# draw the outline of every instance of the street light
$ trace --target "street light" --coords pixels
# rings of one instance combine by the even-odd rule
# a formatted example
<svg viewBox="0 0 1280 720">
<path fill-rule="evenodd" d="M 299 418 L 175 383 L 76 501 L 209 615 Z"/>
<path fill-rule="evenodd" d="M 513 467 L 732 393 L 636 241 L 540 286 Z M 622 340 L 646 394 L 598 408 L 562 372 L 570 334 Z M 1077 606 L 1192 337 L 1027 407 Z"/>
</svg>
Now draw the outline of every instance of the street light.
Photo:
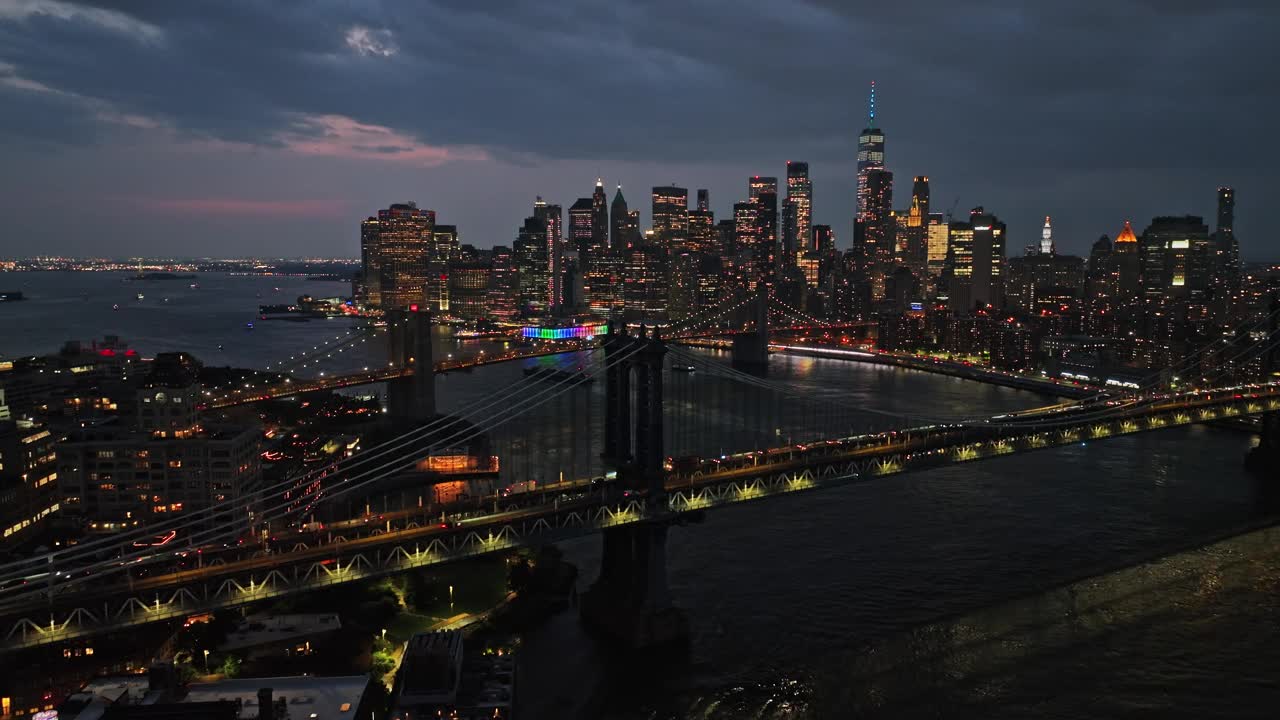
<svg viewBox="0 0 1280 720">
<path fill-rule="evenodd" d="M 207 649 L 203 649 L 203 658 L 204 662 L 205 672 L 207 675 L 209 672 L 208 661 L 208 657 L 211 652 Z"/>
</svg>

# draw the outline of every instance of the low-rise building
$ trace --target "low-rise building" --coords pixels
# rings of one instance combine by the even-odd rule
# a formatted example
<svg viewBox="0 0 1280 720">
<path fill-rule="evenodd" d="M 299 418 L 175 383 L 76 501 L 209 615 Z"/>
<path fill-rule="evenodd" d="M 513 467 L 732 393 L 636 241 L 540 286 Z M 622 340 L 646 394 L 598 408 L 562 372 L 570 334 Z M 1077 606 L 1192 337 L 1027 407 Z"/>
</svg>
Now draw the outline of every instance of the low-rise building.
<svg viewBox="0 0 1280 720">
<path fill-rule="evenodd" d="M 158 356 L 146 383 L 138 392 L 136 421 L 130 425 L 119 421 L 75 430 L 58 447 L 58 484 L 64 510 L 90 532 L 114 532 L 223 505 L 236 509 L 208 518 L 209 523 L 237 529 L 250 521 L 249 510 L 235 502 L 251 498 L 258 491 L 261 477 L 260 456 L 261 431 L 257 426 L 205 422 L 198 407 L 202 391 L 194 375 L 199 365 L 187 355 Z"/>
<path fill-rule="evenodd" d="M 0 419 L 0 437 L 0 549 L 10 549 L 41 540 L 53 514 L 59 510 L 60 502 L 57 490 L 56 458 L 54 448 L 55 438 L 46 427 L 28 421 L 7 419 L 4 391 L 0 388 Z"/>
</svg>

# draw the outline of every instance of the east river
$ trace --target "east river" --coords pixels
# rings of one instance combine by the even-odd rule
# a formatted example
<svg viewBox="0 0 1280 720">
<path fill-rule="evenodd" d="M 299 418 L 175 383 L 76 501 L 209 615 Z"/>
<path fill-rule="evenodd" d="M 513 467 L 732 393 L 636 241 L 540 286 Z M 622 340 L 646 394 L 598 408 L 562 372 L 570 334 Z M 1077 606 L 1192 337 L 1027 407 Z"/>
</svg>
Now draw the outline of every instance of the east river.
<svg viewBox="0 0 1280 720">
<path fill-rule="evenodd" d="M 1280 485 L 1269 488 L 1242 470 L 1242 458 L 1254 439 L 1236 432 L 1199 425 L 927 471 L 717 510 L 703 524 L 674 528 L 668 545 L 671 594 L 688 613 L 694 631 L 687 657 L 658 659 L 642 672 L 602 650 L 586 636 L 570 611 L 525 636 L 520 693 L 526 717 L 691 718 L 1138 717 L 1275 717 L 1280 698 L 1280 535 L 1267 529 L 1280 509 Z M 261 365 L 346 331 L 349 321 L 257 321 L 256 304 L 286 302 L 301 294 L 345 294 L 345 285 L 299 279 L 202 275 L 195 281 L 126 282 L 122 274 L 0 274 L 0 290 L 24 290 L 30 301 L 0 305 L 0 358 L 55 350 L 64 340 L 119 335 L 143 354 L 187 349 L 209 364 Z M 807 391 L 840 391 L 852 406 L 923 417 L 976 415 L 1044 404 L 1042 396 L 933 375 L 835 360 L 773 356 L 769 379 Z M 509 466 L 536 474 L 557 441 L 588 419 L 602 382 L 548 415 L 525 418 L 538 431 Z M 520 378 L 519 365 L 508 364 L 439 378 L 439 409 L 450 412 Z M 598 567 L 598 539 L 588 538 L 562 546 L 588 583 Z M 379 360 L 371 342 L 343 360 L 351 366 Z M 440 335 L 437 353 L 472 351 Z M 572 368 L 593 358 L 533 359 Z M 680 382 L 717 382 L 695 374 Z"/>
</svg>

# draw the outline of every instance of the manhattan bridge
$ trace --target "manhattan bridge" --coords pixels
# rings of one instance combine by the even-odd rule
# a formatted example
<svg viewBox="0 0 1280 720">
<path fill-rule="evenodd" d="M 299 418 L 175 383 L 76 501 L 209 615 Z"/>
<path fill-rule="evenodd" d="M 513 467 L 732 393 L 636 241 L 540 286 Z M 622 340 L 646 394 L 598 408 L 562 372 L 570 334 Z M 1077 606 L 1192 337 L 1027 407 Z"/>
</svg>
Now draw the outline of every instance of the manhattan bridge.
<svg viewBox="0 0 1280 720">
<path fill-rule="evenodd" d="M 1155 379 L 1143 387 L 1092 392 L 1072 401 L 990 417 L 906 417 L 862 408 L 836 386 L 816 393 L 768 379 L 769 333 L 832 328 L 761 291 L 740 296 L 674 325 L 659 328 L 611 323 L 602 334 L 561 345 L 437 362 L 432 356 L 430 316 L 412 309 L 390 313 L 386 328 L 366 328 L 294 356 L 276 369 L 305 367 L 385 331 L 387 367 L 211 394 L 208 409 L 385 381 L 395 436 L 351 456 L 271 483 L 241 498 L 190 513 L 170 527 L 199 558 L 196 566 L 175 564 L 172 553 L 133 545 L 158 531 L 145 527 L 0 565 L 0 652 L 39 646 L 414 570 L 435 564 L 596 534 L 604 545 L 598 577 L 580 599 L 583 622 L 625 647 L 642 648 L 676 640 L 687 634 L 687 620 L 667 590 L 665 539 L 671 526 L 698 521 L 717 508 L 921 470 L 1204 422 L 1260 415 L 1260 441 L 1248 461 L 1267 470 L 1280 460 L 1280 304 L 1244 331 L 1259 339 L 1246 347 L 1206 348 L 1184 359 L 1172 372 L 1260 361 L 1265 379 L 1248 385 L 1207 377 L 1172 391 Z M 426 460 L 461 448 L 484 448 L 495 469 L 502 458 L 502 482 L 527 488 L 516 494 L 492 490 L 427 504 L 409 477 Z M 436 411 L 436 375 L 565 351 L 581 353 L 577 371 L 528 374 L 445 416 Z M 689 346 L 709 342 L 728 350 L 729 361 Z M 374 516 L 367 501 L 370 496 L 399 498 Z M 229 545 L 238 551 L 202 556 L 199 549 Z M 278 542 L 236 542 L 272 535 Z"/>
</svg>

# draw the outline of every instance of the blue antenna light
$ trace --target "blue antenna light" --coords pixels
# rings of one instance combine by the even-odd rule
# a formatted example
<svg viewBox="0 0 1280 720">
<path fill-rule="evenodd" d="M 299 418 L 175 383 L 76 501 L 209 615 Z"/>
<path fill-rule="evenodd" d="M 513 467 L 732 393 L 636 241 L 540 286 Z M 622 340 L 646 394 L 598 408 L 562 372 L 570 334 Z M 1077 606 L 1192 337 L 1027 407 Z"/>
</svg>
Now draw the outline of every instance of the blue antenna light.
<svg viewBox="0 0 1280 720">
<path fill-rule="evenodd" d="M 869 106 L 869 127 L 875 127 L 875 81 L 871 81 L 870 99 Z"/>
</svg>

